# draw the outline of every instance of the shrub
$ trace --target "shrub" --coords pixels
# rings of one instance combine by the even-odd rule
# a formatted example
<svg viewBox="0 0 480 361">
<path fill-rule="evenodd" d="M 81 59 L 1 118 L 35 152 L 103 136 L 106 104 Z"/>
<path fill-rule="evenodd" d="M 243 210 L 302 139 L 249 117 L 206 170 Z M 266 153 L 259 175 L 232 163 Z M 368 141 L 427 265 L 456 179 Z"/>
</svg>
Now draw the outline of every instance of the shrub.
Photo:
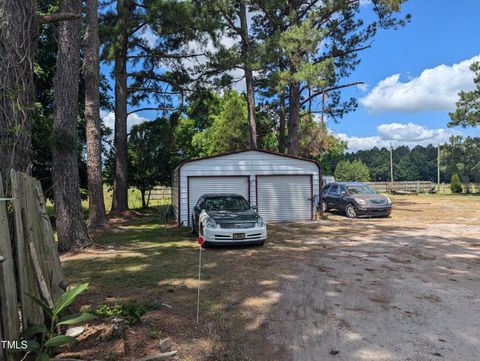
<svg viewBox="0 0 480 361">
<path fill-rule="evenodd" d="M 459 177 L 458 174 L 453 174 L 451 178 L 450 188 L 452 193 L 462 193 L 462 185 Z"/>
<path fill-rule="evenodd" d="M 148 312 L 159 308 L 156 302 L 145 301 L 129 300 L 124 302 L 125 301 L 118 302 L 112 305 L 102 305 L 94 310 L 95 315 L 102 318 L 117 317 L 125 319 L 130 325 L 136 324 L 140 319 L 144 315 Z"/>
</svg>

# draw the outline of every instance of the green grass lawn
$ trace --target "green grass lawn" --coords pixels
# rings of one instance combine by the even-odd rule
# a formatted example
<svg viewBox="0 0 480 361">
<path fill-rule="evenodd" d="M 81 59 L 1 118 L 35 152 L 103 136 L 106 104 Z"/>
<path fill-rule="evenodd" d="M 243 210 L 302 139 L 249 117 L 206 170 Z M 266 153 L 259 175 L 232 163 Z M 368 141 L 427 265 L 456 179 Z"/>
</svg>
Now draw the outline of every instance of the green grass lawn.
<svg viewBox="0 0 480 361">
<path fill-rule="evenodd" d="M 139 213 L 138 217 L 127 218 L 118 222 L 112 219 L 112 229 L 101 233 L 93 233 L 92 238 L 96 245 L 101 246 L 94 250 L 95 257 L 91 257 L 88 250 L 80 254 L 65 258 L 63 264 L 66 277 L 73 282 L 91 282 L 93 291 L 98 291 L 119 294 L 118 289 L 121 285 L 122 291 L 143 288 L 153 288 L 158 287 L 160 281 L 169 279 L 180 274 L 184 277 L 189 277 L 185 272 L 185 265 L 174 261 L 181 252 L 186 250 L 187 254 L 194 250 L 196 245 L 188 229 L 163 224 L 158 215 L 159 211 L 164 206 Z"/>
</svg>

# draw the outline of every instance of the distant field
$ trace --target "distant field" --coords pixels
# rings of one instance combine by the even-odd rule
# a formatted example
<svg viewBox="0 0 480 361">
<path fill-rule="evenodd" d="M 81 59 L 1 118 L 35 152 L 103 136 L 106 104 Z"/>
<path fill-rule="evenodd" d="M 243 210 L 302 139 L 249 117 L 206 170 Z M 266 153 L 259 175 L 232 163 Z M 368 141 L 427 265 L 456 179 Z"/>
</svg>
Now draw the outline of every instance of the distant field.
<svg viewBox="0 0 480 361">
<path fill-rule="evenodd" d="M 130 188 L 128 192 L 128 201 L 130 209 L 140 209 L 142 205 L 141 194 L 139 190 L 135 188 Z M 105 206 L 108 213 L 111 208 L 112 202 L 112 191 L 106 185 L 104 188 L 104 194 Z M 170 204 L 170 199 L 166 199 L 162 200 L 151 199 L 149 203 L 149 207 L 154 207 L 167 204 Z M 85 215 L 88 211 L 88 200 L 83 200 L 82 205 Z"/>
</svg>

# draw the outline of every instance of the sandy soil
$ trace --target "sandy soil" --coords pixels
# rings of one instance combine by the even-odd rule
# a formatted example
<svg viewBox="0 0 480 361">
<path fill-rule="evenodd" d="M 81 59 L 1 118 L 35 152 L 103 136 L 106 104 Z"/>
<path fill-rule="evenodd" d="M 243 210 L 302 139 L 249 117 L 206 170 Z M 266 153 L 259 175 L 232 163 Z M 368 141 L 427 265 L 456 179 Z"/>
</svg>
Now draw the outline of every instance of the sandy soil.
<svg viewBox="0 0 480 361">
<path fill-rule="evenodd" d="M 383 360 L 424 361 L 428 360 L 479 361 L 480 349 L 480 199 L 467 199 L 454 204 L 446 198 L 432 202 L 430 198 L 417 197 L 413 200 L 395 199 L 393 216 L 388 219 L 363 219 L 351 220 L 335 214 L 312 230 L 312 223 L 296 226 L 291 241 L 303 246 L 313 246 L 312 252 L 298 266 L 295 276 L 284 279 L 278 289 L 279 297 L 273 306 L 266 326 L 269 341 L 285 350 L 284 360 L 304 361 L 331 360 Z M 280 225 L 278 231 L 291 232 L 291 225 Z M 318 251 L 319 244 L 324 250 Z"/>
</svg>

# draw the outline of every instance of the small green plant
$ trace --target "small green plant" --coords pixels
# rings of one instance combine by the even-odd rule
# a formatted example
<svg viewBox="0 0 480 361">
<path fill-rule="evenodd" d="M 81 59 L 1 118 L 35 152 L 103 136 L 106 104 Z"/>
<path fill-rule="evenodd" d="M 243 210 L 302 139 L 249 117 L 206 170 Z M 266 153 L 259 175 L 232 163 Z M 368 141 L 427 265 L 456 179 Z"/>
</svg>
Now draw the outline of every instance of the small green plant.
<svg viewBox="0 0 480 361">
<path fill-rule="evenodd" d="M 116 303 L 112 305 L 102 305 L 94 310 L 95 315 L 99 317 L 105 318 L 116 317 L 122 318 L 127 321 L 129 325 L 133 325 L 140 321 L 140 318 L 144 315 L 149 311 L 153 310 L 158 309 L 158 305 L 154 302 L 146 301 L 129 300 L 127 301 L 121 301 Z"/>
<path fill-rule="evenodd" d="M 462 186 L 461 181 L 458 175 L 459 174 L 453 174 L 451 178 L 450 188 L 452 193 L 462 193 Z"/>
<path fill-rule="evenodd" d="M 162 332 L 158 327 L 154 326 L 149 326 L 148 329 L 149 336 L 153 339 L 158 339 L 161 337 L 162 333 Z"/>
<path fill-rule="evenodd" d="M 72 315 L 63 315 L 63 311 L 72 304 L 78 295 L 85 291 L 88 287 L 88 283 L 84 283 L 67 291 L 54 303 L 53 307 L 49 307 L 44 301 L 33 295 L 28 295 L 33 301 L 41 307 L 50 320 L 49 327 L 44 324 L 40 325 L 34 325 L 25 329 L 22 334 L 22 339 L 27 341 L 28 348 L 20 351 L 28 352 L 32 352 L 36 354 L 35 361 L 49 361 L 52 353 L 58 347 L 76 342 L 74 337 L 59 334 L 60 326 L 66 326 L 78 324 L 92 320 L 97 317 L 88 313 L 83 313 Z"/>
</svg>

